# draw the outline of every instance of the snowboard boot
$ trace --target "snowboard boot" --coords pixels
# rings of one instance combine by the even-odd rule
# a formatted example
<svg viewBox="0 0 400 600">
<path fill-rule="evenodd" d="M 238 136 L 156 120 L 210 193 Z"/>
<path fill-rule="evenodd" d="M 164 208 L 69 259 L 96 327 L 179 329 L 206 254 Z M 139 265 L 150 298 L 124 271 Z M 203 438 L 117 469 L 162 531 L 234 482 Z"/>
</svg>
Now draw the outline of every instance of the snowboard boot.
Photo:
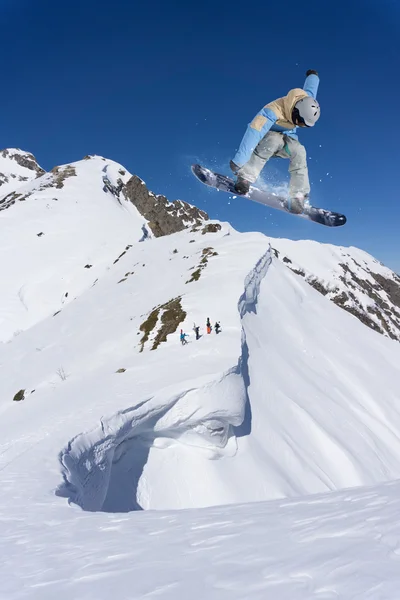
<svg viewBox="0 0 400 600">
<path fill-rule="evenodd" d="M 243 178 L 239 177 L 238 177 L 236 182 L 234 186 L 235 191 L 239 194 L 241 195 L 245 195 L 249 192 L 251 184 L 250 182 Z"/>
<path fill-rule="evenodd" d="M 286 208 L 293 214 L 303 214 L 304 210 L 308 203 L 308 194 L 297 193 L 295 196 L 288 198 L 285 204 Z"/>
</svg>

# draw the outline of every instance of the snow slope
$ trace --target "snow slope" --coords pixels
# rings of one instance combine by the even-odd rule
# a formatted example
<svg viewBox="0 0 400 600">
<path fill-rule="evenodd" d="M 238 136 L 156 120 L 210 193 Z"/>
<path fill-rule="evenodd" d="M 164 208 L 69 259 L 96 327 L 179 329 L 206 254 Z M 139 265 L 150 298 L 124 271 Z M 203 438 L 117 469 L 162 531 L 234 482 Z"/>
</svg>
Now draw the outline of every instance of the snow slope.
<svg viewBox="0 0 400 600">
<path fill-rule="evenodd" d="M 353 247 L 349 248 L 319 243 L 310 240 L 296 241 L 281 239 L 273 239 L 274 254 L 290 269 L 304 277 L 306 281 L 329 299 L 355 316 L 371 328 L 400 342 L 400 277 L 373 257 L 364 251 Z"/>
<path fill-rule="evenodd" d="M 86 513 L 42 497 L 39 503 L 21 495 L 16 497 L 0 500 L 1 527 L 0 598 L 4 600 L 53 600 L 55 595 L 61 600 L 109 600 L 110 596 L 122 600 L 191 598 L 195 600 L 277 600 L 398 600 L 400 584 L 400 485 L 396 483 L 295 499 L 183 511 L 152 511 L 121 514 Z"/>
<path fill-rule="evenodd" d="M 138 508 L 182 508 L 291 496 L 389 480 L 400 476 L 400 345 L 370 330 L 330 302 L 271 256 L 268 240 L 261 234 L 238 234 L 225 224 L 217 233 L 184 232 L 135 245 L 97 282 L 55 316 L 47 318 L 3 346 L 0 355 L 2 372 L 8 375 L 1 378 L 3 465 L 15 464 L 15 456 L 30 449 L 33 439 L 39 450 L 42 438 L 51 438 L 52 450 L 44 453 L 53 457 L 56 477 L 47 483 L 48 490 L 61 485 L 60 466 L 65 480 L 58 493 L 87 510 L 123 511 Z M 150 350 L 160 319 L 141 353 L 141 327 L 154 307 L 179 297 L 186 315 L 180 326 L 190 333 L 193 321 L 203 324 L 206 317 L 222 319 L 223 331 L 181 347 L 176 333 L 154 351 Z M 205 254 L 212 252 L 198 280 L 187 283 Z M 26 400 L 18 405 L 10 400 L 19 389 L 26 389 Z M 33 470 L 41 485 L 48 478 L 39 466 Z"/>
<path fill-rule="evenodd" d="M 139 241 L 143 236 L 143 228 L 147 223 L 134 206 L 123 198 L 119 201 L 105 188 L 103 180 L 105 173 L 113 180 L 130 178 L 130 174 L 121 175 L 122 166 L 97 156 L 90 159 L 57 168 L 55 172 L 48 173 L 17 189 L 21 197 L 12 207 L 0 212 L 1 243 L 0 270 L 2 278 L 0 317 L 0 340 L 7 341 L 13 336 L 54 313 L 73 300 L 105 272 L 129 243 Z"/>
<path fill-rule="evenodd" d="M 109 598 L 111 592 L 122 598 L 162 597 L 228 598 L 312 598 L 397 597 L 399 551 L 398 482 L 383 484 L 400 478 L 400 344 L 375 332 L 333 303 L 277 258 L 269 243 L 289 253 L 288 241 L 270 240 L 261 234 L 239 234 L 226 223 L 212 223 L 155 239 L 148 235 L 147 223 L 134 206 L 104 186 L 105 172 L 112 189 L 131 176 L 115 163 L 96 157 L 48 173 L 25 188 L 26 201 L 18 201 L 0 214 L 2 229 L 0 275 L 3 318 L 0 331 L 6 343 L 0 344 L 0 545 L 4 559 L 0 564 L 0 599 L 41 598 Z M 313 271 L 332 277 L 323 245 Z M 205 318 L 221 321 L 222 333 L 206 335 Z M 194 321 L 201 326 L 202 338 L 196 342 L 192 330 Z M 179 343 L 180 327 L 190 335 L 186 347 Z M 375 488 L 341 492 L 337 490 L 366 484 Z M 302 263 L 314 261 L 315 252 L 308 258 L 304 243 Z"/>
</svg>

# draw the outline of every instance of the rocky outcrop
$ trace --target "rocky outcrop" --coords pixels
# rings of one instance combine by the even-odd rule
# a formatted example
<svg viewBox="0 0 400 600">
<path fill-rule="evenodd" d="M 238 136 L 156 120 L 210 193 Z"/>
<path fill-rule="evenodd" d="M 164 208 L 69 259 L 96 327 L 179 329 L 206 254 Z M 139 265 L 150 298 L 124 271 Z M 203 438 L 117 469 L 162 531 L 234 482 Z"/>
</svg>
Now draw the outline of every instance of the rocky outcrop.
<svg viewBox="0 0 400 600">
<path fill-rule="evenodd" d="M 16 200 L 21 200 L 24 194 L 18 192 L 18 189 L 23 187 L 26 183 L 32 182 L 46 173 L 38 164 L 34 156 L 30 153 L 15 149 L 4 149 L 0 151 L 0 211 L 14 204 Z"/>
<path fill-rule="evenodd" d="M 45 172 L 38 164 L 33 154 L 25 152 L 24 153 L 18 152 L 11 152 L 13 150 L 5 149 L 0 154 L 5 158 L 9 158 L 14 161 L 20 166 L 35 172 L 37 177 L 39 177 L 45 173 Z"/>
<path fill-rule="evenodd" d="M 76 176 L 76 168 L 71 165 L 65 165 L 61 167 L 59 166 L 54 167 L 51 171 L 54 177 L 54 183 L 46 187 L 51 187 L 55 185 L 56 189 L 60 189 L 64 187 L 64 182 L 67 178 Z"/>
<path fill-rule="evenodd" d="M 364 260 L 362 264 L 358 262 L 348 253 L 344 253 L 332 271 L 330 280 L 319 278 L 302 265 L 300 270 L 295 256 L 289 257 L 275 249 L 275 256 L 295 273 L 301 275 L 310 285 L 337 305 L 359 319 L 364 324 L 376 331 L 395 340 L 400 341 L 400 277 L 395 273 L 371 257 L 370 263 Z M 381 273 L 375 272 L 380 269 Z"/>
<path fill-rule="evenodd" d="M 385 277 L 381 274 L 375 272 L 366 265 L 356 265 L 364 272 L 364 276 L 357 275 L 348 265 L 342 263 L 338 266 L 344 271 L 339 280 L 346 286 L 348 293 L 348 302 L 338 302 L 339 298 L 338 294 L 331 294 L 331 300 L 350 312 L 371 328 L 400 342 L 400 278 L 394 273 Z M 362 294 L 367 301 L 363 301 Z"/>
<path fill-rule="evenodd" d="M 189 227 L 196 226 L 200 226 L 209 219 L 207 213 L 183 201 L 177 200 L 171 203 L 164 195 L 156 195 L 149 191 L 144 182 L 138 176 L 132 176 L 123 187 L 122 192 L 128 200 L 132 202 L 141 214 L 148 222 L 150 228 L 155 237 L 160 237 L 181 231 Z"/>
</svg>

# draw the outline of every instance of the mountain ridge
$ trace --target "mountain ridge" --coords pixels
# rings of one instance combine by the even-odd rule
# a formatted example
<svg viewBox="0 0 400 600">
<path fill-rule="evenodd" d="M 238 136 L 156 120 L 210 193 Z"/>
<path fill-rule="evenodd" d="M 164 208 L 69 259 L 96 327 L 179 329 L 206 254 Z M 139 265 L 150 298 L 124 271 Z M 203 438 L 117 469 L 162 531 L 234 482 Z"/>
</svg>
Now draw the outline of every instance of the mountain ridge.
<svg viewBox="0 0 400 600">
<path fill-rule="evenodd" d="M 76 177 L 77 165 L 85 178 L 83 166 L 93 164 L 97 166 L 90 176 L 93 189 L 101 187 L 104 193 L 110 195 L 110 199 L 126 207 L 128 201 L 138 212 L 142 221 L 140 239 L 170 235 L 188 228 L 195 230 L 204 226 L 209 220 L 207 213 L 182 200 L 169 201 L 165 196 L 151 192 L 141 178 L 130 173 L 124 166 L 97 155 L 88 155 L 81 161 L 55 167 L 47 173 L 40 167 L 33 155 L 18 149 L 6 149 L 0 152 L 0 165 L 7 174 L 7 181 L 0 189 L 8 192 L 0 198 L 0 212 L 29 199 L 38 200 L 54 191 L 52 202 L 57 201 L 57 195 L 70 179 Z M 400 341 L 400 277 L 370 255 L 356 248 L 348 248 L 308 241 L 290 242 L 271 239 L 276 255 L 287 267 L 300 276 L 327 298 L 357 318 L 366 326 L 396 341 Z M 323 253 L 322 263 L 329 263 L 329 272 L 314 260 L 310 260 L 310 255 Z M 302 253 L 301 248 L 307 244 L 310 249 Z M 209 227 L 219 227 L 218 223 L 209 223 Z M 91 193 L 85 183 L 85 194 Z M 45 232 L 39 231 L 36 235 L 45 235 Z M 22 171 L 30 175 L 21 175 Z"/>
</svg>

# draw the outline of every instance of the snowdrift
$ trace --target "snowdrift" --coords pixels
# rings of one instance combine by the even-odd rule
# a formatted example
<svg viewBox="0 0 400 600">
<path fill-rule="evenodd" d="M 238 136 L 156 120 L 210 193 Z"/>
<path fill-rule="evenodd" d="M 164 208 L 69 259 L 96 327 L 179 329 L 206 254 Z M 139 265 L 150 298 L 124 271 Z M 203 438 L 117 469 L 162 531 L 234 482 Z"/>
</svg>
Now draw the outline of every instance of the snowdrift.
<svg viewBox="0 0 400 600">
<path fill-rule="evenodd" d="M 276 261 L 267 250 L 246 277 L 243 292 L 236 303 L 240 323 L 235 332 L 238 353 L 233 364 L 202 380 L 187 378 L 188 368 L 181 363 L 181 381 L 170 389 L 163 386 L 162 392 L 148 398 L 142 397 L 137 405 L 100 424 L 96 431 L 76 437 L 61 455 L 65 484 L 60 489 L 69 499 L 90 510 L 122 511 L 138 508 L 181 508 L 294 496 L 388 480 L 398 477 L 400 472 L 399 345 L 367 329 L 360 322 L 329 303 L 318 293 Z M 189 348 L 177 348 L 189 361 L 199 361 L 195 353 L 202 340 Z M 214 343 L 225 341 L 222 335 Z M 228 344 L 233 347 L 233 334 Z"/>
</svg>

